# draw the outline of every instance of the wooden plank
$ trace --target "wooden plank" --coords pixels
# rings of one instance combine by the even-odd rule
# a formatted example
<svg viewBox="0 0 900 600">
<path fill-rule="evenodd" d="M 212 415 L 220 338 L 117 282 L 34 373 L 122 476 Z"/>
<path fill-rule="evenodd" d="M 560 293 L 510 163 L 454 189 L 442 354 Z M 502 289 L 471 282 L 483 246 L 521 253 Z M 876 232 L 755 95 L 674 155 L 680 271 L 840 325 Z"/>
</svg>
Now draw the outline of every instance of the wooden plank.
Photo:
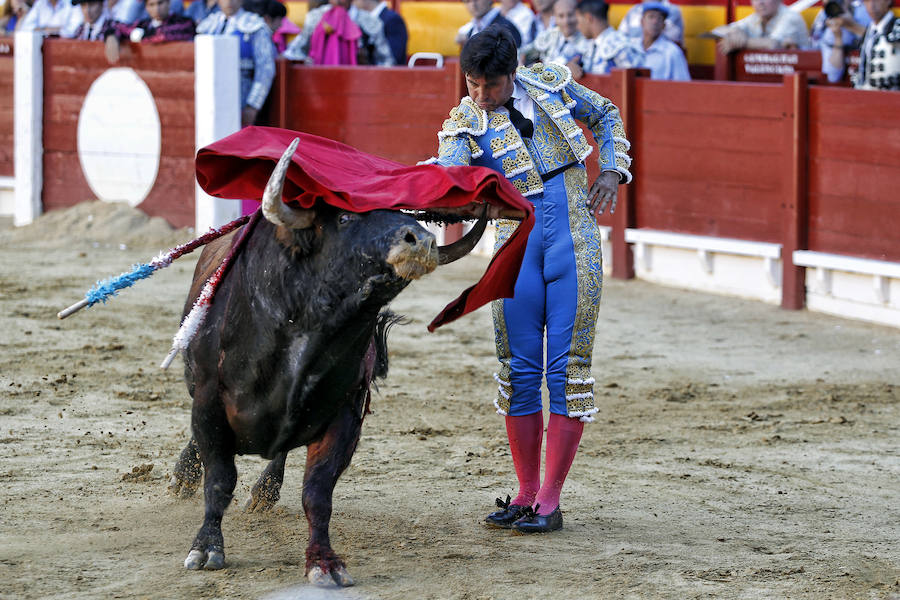
<svg viewBox="0 0 900 600">
<path fill-rule="evenodd" d="M 637 86 L 642 89 L 643 101 L 641 107 L 643 112 L 657 112 L 674 115 L 680 113 L 694 114 L 699 113 L 709 116 L 739 116 L 745 118 L 763 118 L 768 119 L 783 112 L 781 101 L 781 85 L 771 84 L 758 84 L 710 81 L 680 82 L 638 79 Z"/>
<path fill-rule="evenodd" d="M 699 111 L 692 113 L 668 113 L 653 111 L 641 111 L 638 116 L 638 126 L 641 131 L 653 131 L 652 138 L 638 140 L 639 143 L 681 148 L 692 151 L 701 150 L 718 150 L 726 152 L 736 149 L 753 152 L 772 152 L 772 140 L 777 138 L 780 132 L 782 118 L 780 112 L 777 116 L 761 117 L 750 117 L 734 115 L 709 115 Z"/>
</svg>

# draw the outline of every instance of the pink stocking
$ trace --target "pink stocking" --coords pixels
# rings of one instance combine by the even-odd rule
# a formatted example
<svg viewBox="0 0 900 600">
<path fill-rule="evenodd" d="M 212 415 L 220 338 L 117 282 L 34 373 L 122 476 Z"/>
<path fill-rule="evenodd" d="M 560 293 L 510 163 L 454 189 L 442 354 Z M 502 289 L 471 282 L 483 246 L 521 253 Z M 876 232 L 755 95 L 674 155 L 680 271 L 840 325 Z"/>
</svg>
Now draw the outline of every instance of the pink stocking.
<svg viewBox="0 0 900 600">
<path fill-rule="evenodd" d="M 542 515 L 547 515 L 554 511 L 559 505 L 560 494 L 565 480 L 578 448 L 583 431 L 584 423 L 576 418 L 570 418 L 564 415 L 551 414 L 548 425 L 545 472 L 543 483 L 535 499 L 534 504 L 541 504 L 538 513 Z"/>
<path fill-rule="evenodd" d="M 540 469 L 541 449 L 543 434 L 543 413 L 539 411 L 533 414 L 522 416 L 506 416 L 506 425 L 510 448 L 519 484 L 519 491 L 517 496 L 510 503 L 521 506 L 531 506 L 540 485 Z"/>
</svg>

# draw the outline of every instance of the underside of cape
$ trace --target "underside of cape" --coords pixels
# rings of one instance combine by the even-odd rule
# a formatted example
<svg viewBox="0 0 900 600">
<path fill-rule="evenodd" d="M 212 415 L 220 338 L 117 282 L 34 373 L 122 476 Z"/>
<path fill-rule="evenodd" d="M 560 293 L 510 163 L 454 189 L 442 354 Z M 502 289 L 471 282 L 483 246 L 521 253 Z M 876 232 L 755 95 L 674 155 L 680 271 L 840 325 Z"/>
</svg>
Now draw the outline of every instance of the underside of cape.
<svg viewBox="0 0 900 600">
<path fill-rule="evenodd" d="M 507 179 L 496 171 L 482 167 L 445 167 L 437 165 L 408 166 L 369 154 L 335 141 L 309 134 L 271 127 L 248 127 L 199 150 L 196 159 L 197 181 L 206 193 L 219 198 L 261 200 L 266 184 L 279 158 L 294 138 L 301 138 L 287 173 L 283 194 L 283 202 L 308 209 L 320 201 L 351 212 L 366 212 L 378 209 L 423 211 L 458 208 L 484 202 L 512 211 L 521 211 L 525 216 L 520 225 L 493 257 L 480 280 L 447 305 L 427 327 L 431 331 L 499 298 L 512 297 L 530 231 L 534 223 L 533 207 Z"/>
</svg>

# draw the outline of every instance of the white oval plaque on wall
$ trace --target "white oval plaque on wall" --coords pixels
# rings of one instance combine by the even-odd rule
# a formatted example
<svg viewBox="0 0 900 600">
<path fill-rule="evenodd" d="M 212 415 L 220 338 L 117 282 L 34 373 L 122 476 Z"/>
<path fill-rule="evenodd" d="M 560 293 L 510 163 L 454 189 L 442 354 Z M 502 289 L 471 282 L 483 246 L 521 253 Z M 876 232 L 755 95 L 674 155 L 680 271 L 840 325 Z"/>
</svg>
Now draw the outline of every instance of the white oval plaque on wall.
<svg viewBox="0 0 900 600">
<path fill-rule="evenodd" d="M 86 96 L 79 115 L 77 137 L 78 156 L 87 182 L 98 199 L 108 202 L 125 202 L 135 207 L 144 200 L 152 188 L 158 172 L 161 146 L 161 129 L 159 115 L 152 95 L 146 83 L 131 68 L 114 68 L 106 71 L 93 82 Z"/>
</svg>

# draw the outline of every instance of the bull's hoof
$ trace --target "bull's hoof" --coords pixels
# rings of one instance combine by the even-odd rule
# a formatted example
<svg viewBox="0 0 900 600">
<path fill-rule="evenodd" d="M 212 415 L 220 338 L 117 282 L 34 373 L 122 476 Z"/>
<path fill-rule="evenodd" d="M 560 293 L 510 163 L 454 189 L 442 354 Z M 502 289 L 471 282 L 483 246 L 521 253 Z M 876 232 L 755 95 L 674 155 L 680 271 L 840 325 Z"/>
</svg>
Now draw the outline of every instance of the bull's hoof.
<svg viewBox="0 0 900 600">
<path fill-rule="evenodd" d="M 326 573 L 322 567 L 318 566 L 313 566 L 306 575 L 310 583 L 318 587 L 331 587 L 336 585 L 342 587 L 348 587 L 354 585 L 354 582 L 344 566 L 338 567 Z"/>
<path fill-rule="evenodd" d="M 172 496 L 184 499 L 192 497 L 196 492 L 199 486 L 199 480 L 196 481 L 183 478 L 178 475 L 173 475 L 167 488 L 167 493 Z"/>
<path fill-rule="evenodd" d="M 216 550 L 207 552 L 202 550 L 192 549 L 184 561 L 184 568 L 191 570 L 199 570 L 203 569 L 210 570 L 219 570 L 225 567 L 224 553 Z"/>
<path fill-rule="evenodd" d="M 245 512 L 266 512 L 272 509 L 280 497 L 276 494 L 274 498 L 269 494 L 265 493 L 257 493 L 255 489 L 245 506 Z"/>
</svg>

